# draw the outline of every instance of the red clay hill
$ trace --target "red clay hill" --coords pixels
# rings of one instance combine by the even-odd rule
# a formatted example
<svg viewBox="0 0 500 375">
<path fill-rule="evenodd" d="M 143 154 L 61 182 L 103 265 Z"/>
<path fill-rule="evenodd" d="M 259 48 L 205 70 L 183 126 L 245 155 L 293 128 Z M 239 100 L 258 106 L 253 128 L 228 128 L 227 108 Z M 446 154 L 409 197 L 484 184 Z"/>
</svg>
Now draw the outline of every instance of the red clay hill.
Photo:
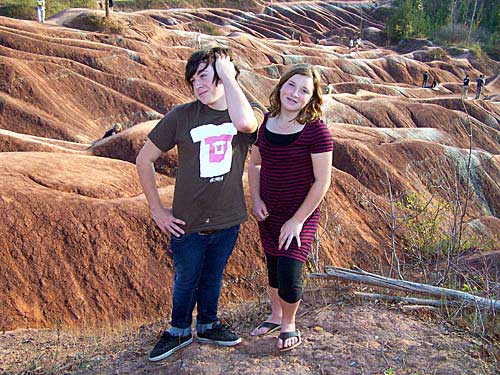
<svg viewBox="0 0 500 375">
<path fill-rule="evenodd" d="M 454 57 L 436 45 L 424 45 L 398 51 L 385 48 L 377 7 L 386 6 L 384 1 L 339 1 L 272 3 L 259 14 L 230 9 L 156 10 L 112 14 L 120 33 L 102 33 L 80 30 L 81 18 L 96 12 L 82 9 L 65 11 L 42 24 L 0 17 L 0 291 L 0 329 L 111 323 L 124 319 L 151 321 L 168 313 L 172 281 L 172 263 L 166 251 L 168 240 L 152 223 L 134 168 L 134 160 L 150 129 L 173 106 L 193 98 L 183 80 L 184 63 L 195 47 L 195 32 L 211 24 L 212 35 L 202 32 L 202 46 L 230 46 L 242 71 L 240 81 L 248 97 L 264 105 L 274 84 L 288 65 L 303 62 L 319 65 L 324 83 L 332 83 L 332 93 L 325 96 L 324 115 L 334 137 L 335 149 L 331 187 L 325 200 L 321 225 L 320 264 L 348 266 L 354 263 L 371 270 L 383 266 L 390 242 L 388 178 L 395 196 L 416 191 L 424 200 L 436 195 L 445 198 L 457 180 L 465 191 L 466 165 L 471 164 L 470 207 L 465 219 L 479 236 L 498 230 L 500 213 L 500 141 L 499 63 L 488 59 L 476 60 L 467 53 Z M 254 219 L 245 224 L 226 273 L 223 302 L 247 299 L 263 275 L 263 262 Z M 487 100 L 461 102 L 459 91 L 464 71 L 475 77 L 482 73 L 489 79 L 484 92 Z M 158 179 L 166 205 L 171 201 L 176 165 L 175 149 L 158 161 Z M 359 53 L 350 52 L 346 42 L 362 25 L 364 40 Z M 441 82 L 435 90 L 420 88 L 421 74 L 427 70 Z M 103 133 L 119 121 L 127 130 L 101 141 Z M 468 150 L 471 131 L 473 152 L 469 161 Z"/>
</svg>

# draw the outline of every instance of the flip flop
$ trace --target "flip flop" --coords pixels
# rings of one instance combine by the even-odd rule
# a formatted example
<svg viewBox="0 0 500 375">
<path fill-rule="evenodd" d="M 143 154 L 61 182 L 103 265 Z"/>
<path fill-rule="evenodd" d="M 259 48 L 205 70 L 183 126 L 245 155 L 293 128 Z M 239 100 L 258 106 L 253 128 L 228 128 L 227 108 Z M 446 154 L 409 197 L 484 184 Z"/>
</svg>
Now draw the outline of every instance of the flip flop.
<svg viewBox="0 0 500 375">
<path fill-rule="evenodd" d="M 301 344 L 301 335 L 299 330 L 297 329 L 296 331 L 288 332 L 283 332 L 277 337 L 282 340 L 283 344 L 284 344 L 286 340 L 290 338 L 297 337 L 298 341 L 294 344 L 288 347 L 280 349 L 277 349 L 281 352 L 285 352 L 293 349 L 297 347 Z"/>
<path fill-rule="evenodd" d="M 263 322 L 256 327 L 256 329 L 267 328 L 268 330 L 262 333 L 254 335 L 252 336 L 262 336 L 273 333 L 274 332 L 280 329 L 281 325 L 280 324 L 264 321 L 266 322 Z"/>
</svg>

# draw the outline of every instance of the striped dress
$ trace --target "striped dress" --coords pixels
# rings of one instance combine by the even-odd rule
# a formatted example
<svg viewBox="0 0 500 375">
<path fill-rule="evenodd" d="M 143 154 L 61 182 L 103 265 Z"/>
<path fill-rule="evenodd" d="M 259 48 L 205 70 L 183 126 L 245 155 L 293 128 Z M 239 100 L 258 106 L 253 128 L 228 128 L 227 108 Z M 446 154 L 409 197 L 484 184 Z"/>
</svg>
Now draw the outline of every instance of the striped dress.
<svg viewBox="0 0 500 375">
<path fill-rule="evenodd" d="M 259 149 L 261 155 L 260 188 L 261 198 L 266 205 L 269 215 L 266 220 L 259 222 L 259 228 L 262 245 L 266 254 L 274 256 L 286 256 L 305 263 L 310 252 L 319 220 L 320 207 L 318 206 L 304 224 L 300 235 L 301 248 L 294 239 L 287 250 L 278 250 L 280 230 L 283 224 L 292 217 L 304 201 L 311 187 L 315 180 L 313 170 L 311 154 L 328 152 L 333 150 L 333 141 L 329 130 L 325 123 L 319 120 L 307 124 L 296 140 L 285 146 L 281 146 L 271 143 L 264 133 L 268 117 L 266 116 L 263 124 L 260 128 L 256 145 Z"/>
</svg>

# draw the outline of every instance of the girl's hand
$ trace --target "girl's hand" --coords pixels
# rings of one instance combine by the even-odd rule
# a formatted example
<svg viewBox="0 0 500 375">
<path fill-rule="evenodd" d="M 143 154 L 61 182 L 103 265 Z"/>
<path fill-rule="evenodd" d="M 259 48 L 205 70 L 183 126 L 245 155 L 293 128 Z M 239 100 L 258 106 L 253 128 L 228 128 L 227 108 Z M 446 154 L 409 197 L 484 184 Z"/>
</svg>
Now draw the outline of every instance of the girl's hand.
<svg viewBox="0 0 500 375">
<path fill-rule="evenodd" d="M 303 224 L 292 217 L 292 218 L 283 224 L 280 231 L 279 244 L 278 248 L 280 249 L 288 250 L 289 247 L 293 239 L 295 238 L 297 242 L 299 249 L 301 246 L 300 235 L 303 225 Z"/>
</svg>

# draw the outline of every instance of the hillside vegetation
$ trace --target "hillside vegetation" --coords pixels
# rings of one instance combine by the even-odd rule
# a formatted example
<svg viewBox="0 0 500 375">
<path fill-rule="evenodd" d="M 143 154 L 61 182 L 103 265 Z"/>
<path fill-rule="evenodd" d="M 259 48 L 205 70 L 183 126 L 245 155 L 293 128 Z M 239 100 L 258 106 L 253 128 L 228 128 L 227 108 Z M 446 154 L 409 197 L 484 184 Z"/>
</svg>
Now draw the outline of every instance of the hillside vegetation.
<svg viewBox="0 0 500 375">
<path fill-rule="evenodd" d="M 114 0 L 115 8 L 130 11 L 149 9 L 182 8 L 201 8 L 205 7 L 224 8 L 231 8 L 252 11 L 257 11 L 261 5 L 262 1 L 254 0 L 245 1 L 233 0 L 168 0 L 164 1 L 160 0 Z M 0 16 L 4 16 L 21 19 L 35 19 L 35 8 L 33 0 L 2 0 L 0 3 Z M 95 0 L 52 0 L 46 2 L 46 15 L 49 17 L 65 9 L 72 8 L 98 8 L 98 2 Z"/>
<path fill-rule="evenodd" d="M 421 37 L 432 38 L 445 43 L 462 45 L 468 47 L 481 46 L 485 51 L 498 59 L 500 55 L 500 2 L 496 0 L 399 0 L 394 2 L 394 7 L 389 11 L 391 15 L 387 24 L 386 30 L 393 41 L 415 37 Z"/>
</svg>

